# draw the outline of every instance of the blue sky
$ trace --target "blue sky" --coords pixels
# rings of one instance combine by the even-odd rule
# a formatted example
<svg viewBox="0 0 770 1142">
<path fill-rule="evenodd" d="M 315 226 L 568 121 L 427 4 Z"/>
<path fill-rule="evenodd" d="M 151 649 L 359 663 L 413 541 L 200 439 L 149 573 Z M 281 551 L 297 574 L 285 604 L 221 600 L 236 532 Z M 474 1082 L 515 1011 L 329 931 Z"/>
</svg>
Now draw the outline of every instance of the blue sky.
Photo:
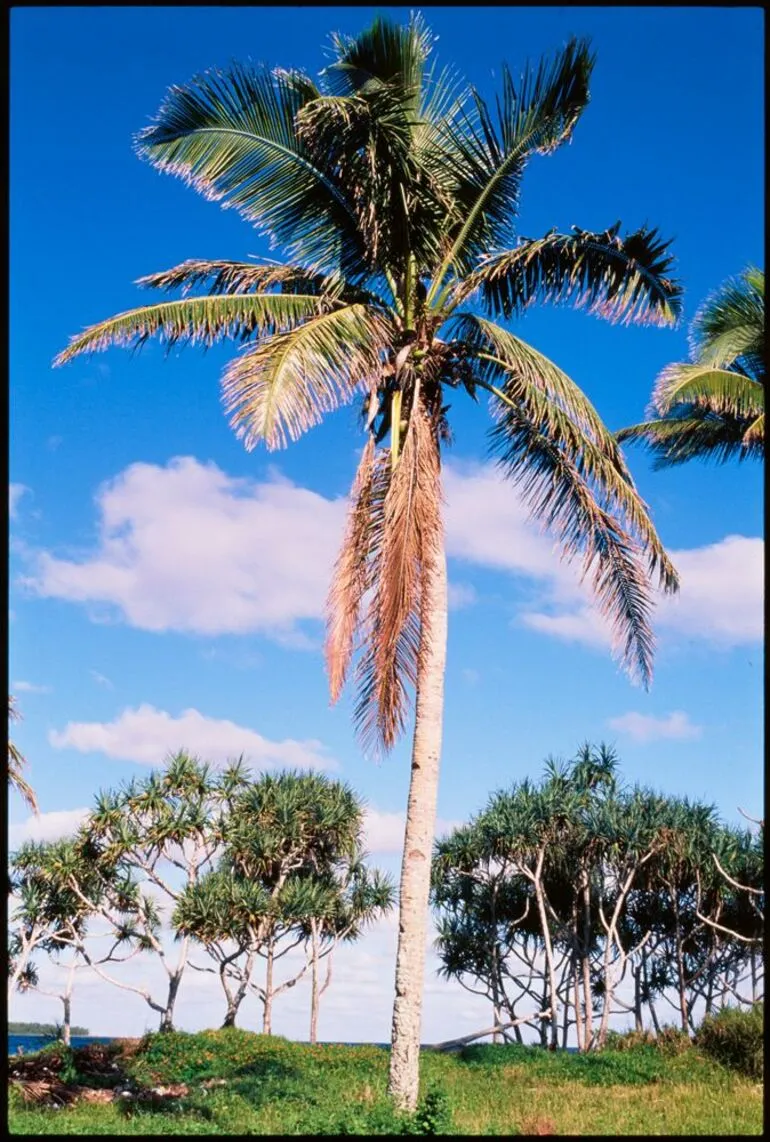
<svg viewBox="0 0 770 1142">
<path fill-rule="evenodd" d="M 352 411 L 344 409 L 284 453 L 244 452 L 220 410 L 218 379 L 230 349 L 171 354 L 149 345 L 137 358 L 117 349 L 52 371 L 53 357 L 81 327 L 143 302 L 134 279 L 187 259 L 269 254 L 266 244 L 234 211 L 223 211 L 134 156 L 131 139 L 156 111 L 168 86 L 235 59 L 320 70 L 330 31 L 357 32 L 379 11 L 405 18 L 404 8 L 102 8 L 15 8 L 11 20 L 11 580 L 10 673 L 24 717 L 15 735 L 29 762 L 49 833 L 75 817 L 97 791 L 161 762 L 166 749 L 184 744 L 205 753 L 244 751 L 267 764 L 331 764 L 368 799 L 377 862 L 396 870 L 400 813 L 406 798 L 408 744 L 379 766 L 361 757 L 352 735 L 348 700 L 330 710 L 320 651 L 320 609 L 360 443 Z M 615 742 L 626 778 L 713 801 L 730 818 L 761 805 L 762 501 L 759 467 L 694 465 L 656 474 L 638 449 L 629 454 L 630 465 L 683 578 L 680 601 L 659 609 L 657 675 L 647 695 L 619 673 L 569 575 L 523 518 L 515 497 L 486 465 L 485 409 L 457 402 L 447 470 L 447 529 L 452 591 L 440 818 L 458 822 L 483 804 L 490 790 L 539 771 L 547 754 L 570 756 L 584 739 Z M 440 55 L 490 95 L 503 60 L 514 68 L 558 48 L 570 34 L 589 35 L 597 55 L 591 102 L 567 148 L 531 163 L 524 180 L 519 233 L 536 237 L 551 228 L 655 225 L 673 240 L 688 320 L 703 297 L 748 263 L 763 265 L 762 11 L 748 8 L 434 8 L 424 9 Z M 613 327 L 578 311 L 542 307 L 516 328 L 583 386 L 613 430 L 640 417 L 658 370 L 687 354 L 686 322 L 677 330 Z M 11 797 L 12 838 L 29 831 L 24 807 Z"/>
</svg>

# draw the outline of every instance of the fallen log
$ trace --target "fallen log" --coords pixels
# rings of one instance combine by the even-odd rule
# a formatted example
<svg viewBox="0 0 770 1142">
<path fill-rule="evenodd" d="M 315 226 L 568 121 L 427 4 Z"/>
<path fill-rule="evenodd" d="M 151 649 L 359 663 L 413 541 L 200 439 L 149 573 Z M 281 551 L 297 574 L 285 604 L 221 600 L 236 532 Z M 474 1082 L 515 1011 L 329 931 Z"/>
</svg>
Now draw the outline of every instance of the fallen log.
<svg viewBox="0 0 770 1142">
<path fill-rule="evenodd" d="M 505 1031 L 515 1026 L 551 1018 L 551 1011 L 544 1011 L 501 1024 L 497 1024 L 478 1032 L 459 1038 L 432 1045 L 430 1049 L 440 1051 L 458 1050 L 477 1039 Z"/>
</svg>

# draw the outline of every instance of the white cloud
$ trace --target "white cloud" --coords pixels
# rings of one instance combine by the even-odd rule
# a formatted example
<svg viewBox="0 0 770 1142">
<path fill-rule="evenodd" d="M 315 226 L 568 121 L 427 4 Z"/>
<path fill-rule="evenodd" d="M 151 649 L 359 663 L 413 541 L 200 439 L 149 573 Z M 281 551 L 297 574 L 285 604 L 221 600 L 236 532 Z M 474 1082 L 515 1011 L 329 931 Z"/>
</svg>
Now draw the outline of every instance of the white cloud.
<svg viewBox="0 0 770 1142">
<path fill-rule="evenodd" d="M 19 483 L 9 483 L 9 515 L 12 520 L 17 518 L 18 514 L 18 505 L 21 498 L 25 493 L 31 491 L 28 487 Z"/>
<path fill-rule="evenodd" d="M 679 595 L 661 600 L 659 608 L 659 622 L 663 626 L 691 638 L 703 638 L 715 643 L 730 646 L 761 641 L 763 637 L 764 543 L 761 538 L 730 535 L 718 542 L 698 548 L 671 552 L 671 557 L 680 575 L 681 587 Z"/>
<path fill-rule="evenodd" d="M 22 680 L 17 681 L 13 681 L 11 685 L 11 691 L 15 693 L 21 693 L 44 694 L 51 692 L 51 687 L 44 685 L 40 685 Z"/>
<path fill-rule="evenodd" d="M 515 487 L 490 465 L 454 465 L 446 470 L 447 510 L 446 538 L 448 555 L 465 561 L 527 577 L 539 595 L 539 601 L 522 606 L 515 621 L 548 635 L 602 649 L 610 647 L 612 637 L 606 621 L 592 605 L 589 584 L 580 582 L 580 562 L 561 562 L 557 546 L 531 521 Z M 731 535 L 715 543 L 696 548 L 670 551 L 670 556 L 679 573 L 681 585 L 676 597 L 657 593 L 653 622 L 656 632 L 678 641 L 704 641 L 723 648 L 761 641 L 763 636 L 764 544 L 762 538 Z"/>
<path fill-rule="evenodd" d="M 110 690 L 114 690 L 114 685 L 108 677 L 95 670 L 90 670 L 89 674 L 96 684 Z"/>
<path fill-rule="evenodd" d="M 213 763 L 222 764 L 243 754 L 246 761 L 258 769 L 279 766 L 324 769 L 337 769 L 337 763 L 327 753 L 322 743 L 312 739 L 302 741 L 288 739 L 278 742 L 271 741 L 254 730 L 227 720 L 207 717 L 194 709 L 187 709 L 177 717 L 143 703 L 137 709 L 127 708 L 112 722 L 68 723 L 62 731 L 50 731 L 49 742 L 56 749 L 70 748 L 83 753 L 100 752 L 111 758 L 159 767 L 168 754 L 184 748 Z"/>
<path fill-rule="evenodd" d="M 462 609 L 472 605 L 476 602 L 478 597 L 475 588 L 470 584 L 463 582 L 452 582 L 450 581 L 448 585 L 448 604 L 451 609 Z"/>
<path fill-rule="evenodd" d="M 632 711 L 623 715 L 609 719 L 607 724 L 613 729 L 639 742 L 648 742 L 667 739 L 678 740 L 695 740 L 702 736 L 702 727 L 691 722 L 688 715 L 681 711 L 674 711 L 664 717 L 657 717 Z"/>
<path fill-rule="evenodd" d="M 9 826 L 9 849 L 13 850 L 27 840 L 38 841 L 53 841 L 73 834 L 89 810 L 84 808 L 41 813 L 39 816 L 31 815 L 22 823 Z"/>
<path fill-rule="evenodd" d="M 258 631 L 291 646 L 316 647 L 298 624 L 320 618 L 345 516 L 345 499 L 329 499 L 274 475 L 264 483 L 230 477 L 215 465 L 183 456 L 161 466 L 137 462 L 98 490 L 99 533 L 95 550 L 69 558 L 38 552 L 34 573 L 22 581 L 39 594 L 112 609 L 132 626 L 155 631 L 177 630 L 210 635 Z M 589 586 L 580 582 L 580 562 L 562 563 L 555 542 L 533 523 L 516 489 L 492 466 L 450 463 L 445 471 L 447 554 L 454 560 L 511 574 L 528 592 L 516 598 L 515 622 L 548 635 L 605 650 L 612 643 L 607 624 L 592 605 Z M 656 631 L 674 641 L 702 641 L 724 648 L 761 640 L 763 620 L 763 540 L 735 535 L 699 548 L 670 552 L 682 580 L 678 597 L 660 597 L 652 620 Z M 450 586 L 450 606 L 461 607 L 476 601 L 473 584 L 454 580 Z"/>
<path fill-rule="evenodd" d="M 364 826 L 365 848 L 372 854 L 401 854 L 403 846 L 405 823 L 405 814 L 401 812 L 385 812 L 372 808 L 365 810 Z M 459 821 L 437 818 L 435 832 L 436 837 L 441 837 L 460 825 Z"/>
<path fill-rule="evenodd" d="M 320 618 L 345 514 L 345 499 L 331 500 L 277 477 L 262 483 L 229 477 L 213 463 L 203 464 L 188 456 L 171 460 L 165 467 L 136 462 L 98 490 L 99 535 L 96 549 L 77 558 L 59 558 L 46 551 L 38 555 L 35 573 L 23 581 L 40 595 L 114 607 L 133 626 L 152 631 L 177 630 L 214 635 L 255 630 L 290 637 L 297 621 Z"/>
</svg>

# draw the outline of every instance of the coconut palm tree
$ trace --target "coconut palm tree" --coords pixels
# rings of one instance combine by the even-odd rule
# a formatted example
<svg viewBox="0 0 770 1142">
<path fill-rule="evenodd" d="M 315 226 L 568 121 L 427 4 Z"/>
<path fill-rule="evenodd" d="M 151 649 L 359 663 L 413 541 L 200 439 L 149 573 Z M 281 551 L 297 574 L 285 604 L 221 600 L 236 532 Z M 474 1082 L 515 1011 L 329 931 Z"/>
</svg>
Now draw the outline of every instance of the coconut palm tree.
<svg viewBox="0 0 770 1142">
<path fill-rule="evenodd" d="M 365 747 L 390 749 L 405 727 L 412 687 L 416 708 L 402 873 L 390 1088 L 400 1105 L 416 1104 L 425 938 L 441 743 L 447 618 L 446 566 L 442 535 L 441 452 L 449 437 L 448 398 L 490 396 L 492 449 L 534 514 L 550 528 L 567 558 L 578 557 L 616 634 L 622 663 L 648 681 L 654 652 L 650 626 L 651 576 L 673 591 L 677 580 L 616 444 L 587 397 L 553 362 L 493 319 L 514 318 L 538 300 L 569 301 L 611 320 L 671 324 L 681 304 L 667 243 L 648 227 L 621 236 L 619 223 L 602 233 L 552 231 L 535 241 L 514 233 L 526 161 L 568 142 L 587 100 L 593 59 L 586 41 L 573 40 L 518 81 L 504 68 L 501 95 L 493 111 L 476 91 L 428 63 L 433 40 L 419 16 L 402 27 L 380 18 L 356 38 L 333 37 L 333 61 L 316 81 L 298 71 L 233 66 L 170 89 L 154 122 L 138 135 L 137 151 L 157 169 L 178 175 L 211 200 L 235 209 L 283 251 L 284 262 L 190 261 L 139 280 L 144 287 L 181 290 L 181 297 L 123 312 L 76 335 L 55 363 L 113 345 L 138 346 L 154 335 L 170 345 L 231 339 L 244 344 L 222 375 L 224 405 L 246 446 L 283 447 L 340 405 L 361 399 L 365 444 L 352 489 L 349 521 L 329 596 L 326 654 L 332 699 L 337 699 L 356 658 L 356 725 Z"/>
<path fill-rule="evenodd" d="M 35 814 L 39 814 L 39 809 L 35 792 L 23 776 L 23 771 L 26 764 L 26 760 L 9 736 L 8 741 L 8 782 L 21 796 L 29 807 Z M 8 722 L 21 720 L 21 716 L 13 696 L 8 695 Z"/>
<path fill-rule="evenodd" d="M 656 381 L 646 421 L 620 431 L 617 439 L 643 441 L 655 458 L 655 468 L 669 467 L 696 458 L 723 461 L 734 458 L 764 458 L 765 313 L 764 296 L 764 271 L 749 266 L 739 276 L 724 283 L 703 305 L 691 323 L 691 363 L 675 363 L 665 368 Z"/>
</svg>

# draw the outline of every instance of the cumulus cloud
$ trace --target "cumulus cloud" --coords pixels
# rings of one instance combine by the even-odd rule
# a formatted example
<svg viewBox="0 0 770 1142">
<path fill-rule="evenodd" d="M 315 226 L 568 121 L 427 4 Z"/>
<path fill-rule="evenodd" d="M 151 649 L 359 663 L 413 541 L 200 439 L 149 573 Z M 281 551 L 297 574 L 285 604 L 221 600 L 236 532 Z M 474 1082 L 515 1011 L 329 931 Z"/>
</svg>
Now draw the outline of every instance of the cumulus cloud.
<svg viewBox="0 0 770 1142">
<path fill-rule="evenodd" d="M 338 764 L 327 753 L 323 744 L 315 739 L 271 741 L 254 730 L 225 719 L 206 717 L 195 709 L 186 709 L 177 717 L 146 703 L 135 709 L 127 708 L 111 722 L 70 722 L 60 731 L 52 730 L 48 735 L 50 744 L 57 749 L 73 749 L 82 753 L 100 752 L 113 759 L 155 766 L 160 765 L 166 756 L 183 748 L 213 763 L 222 764 L 243 754 L 246 761 L 257 769 L 279 766 L 321 769 L 336 769 Z"/>
<path fill-rule="evenodd" d="M 73 834 L 89 811 L 86 807 L 67 810 L 61 810 L 43 813 L 38 816 L 31 815 L 22 823 L 9 825 L 9 849 L 14 850 L 26 841 L 47 842 L 57 840 Z"/>
<path fill-rule="evenodd" d="M 232 478 L 215 465 L 181 456 L 164 466 L 134 463 L 99 490 L 95 499 L 99 516 L 97 546 L 74 558 L 41 551 L 24 582 L 38 594 L 107 608 L 133 626 L 152 631 L 175 630 L 209 635 L 260 632 L 287 645 L 316 647 L 299 624 L 320 618 L 345 515 L 345 499 L 330 499 L 274 475 L 263 482 Z M 514 622 L 550 636 L 604 650 L 612 644 L 608 625 L 593 606 L 588 585 L 580 582 L 580 562 L 562 563 L 554 541 L 533 522 L 517 491 L 492 465 L 451 463 L 445 469 L 447 553 L 457 563 L 508 573 L 523 591 L 514 596 Z M 658 598 L 653 620 L 656 631 L 670 641 L 701 641 L 725 648 L 761 640 L 763 624 L 763 539 L 734 535 L 703 547 L 670 552 L 682 578 L 679 596 Z M 450 606 L 469 606 L 477 597 L 472 583 L 452 580 Z"/>
<path fill-rule="evenodd" d="M 99 517 L 97 548 L 76 558 L 60 558 L 48 552 L 39 553 L 34 573 L 24 580 L 37 594 L 84 603 L 107 604 L 132 626 L 154 631 L 177 630 L 211 635 L 259 631 L 288 636 L 299 620 L 320 618 L 344 518 L 345 499 L 331 500 L 276 476 L 264 483 L 230 477 L 213 463 L 203 464 L 190 457 L 180 457 L 163 466 L 135 462 L 97 492 L 96 501 Z"/>
<path fill-rule="evenodd" d="M 623 715 L 609 719 L 607 724 L 620 733 L 642 743 L 665 739 L 680 740 L 695 740 L 702 736 L 702 727 L 691 722 L 687 713 L 675 710 L 663 718 L 632 711 Z"/>
<path fill-rule="evenodd" d="M 580 562 L 561 562 L 557 546 L 531 519 L 515 488 L 491 465 L 456 465 L 446 470 L 447 508 L 446 538 L 448 555 L 460 560 L 504 571 L 529 581 L 536 599 L 520 605 L 514 621 L 544 634 L 600 649 L 609 648 L 613 639 L 608 624 L 592 604 L 589 585 L 580 581 Z M 653 622 L 656 631 L 672 640 L 703 641 L 723 648 L 761 641 L 763 634 L 764 544 L 762 538 L 731 535 L 715 543 L 692 549 L 673 550 L 669 553 L 680 575 L 680 591 L 675 597 L 657 593 Z"/>
<path fill-rule="evenodd" d="M 28 487 L 20 483 L 9 483 L 9 515 L 12 520 L 17 518 L 18 514 L 18 505 L 21 498 L 24 494 L 30 490 Z"/>
</svg>

